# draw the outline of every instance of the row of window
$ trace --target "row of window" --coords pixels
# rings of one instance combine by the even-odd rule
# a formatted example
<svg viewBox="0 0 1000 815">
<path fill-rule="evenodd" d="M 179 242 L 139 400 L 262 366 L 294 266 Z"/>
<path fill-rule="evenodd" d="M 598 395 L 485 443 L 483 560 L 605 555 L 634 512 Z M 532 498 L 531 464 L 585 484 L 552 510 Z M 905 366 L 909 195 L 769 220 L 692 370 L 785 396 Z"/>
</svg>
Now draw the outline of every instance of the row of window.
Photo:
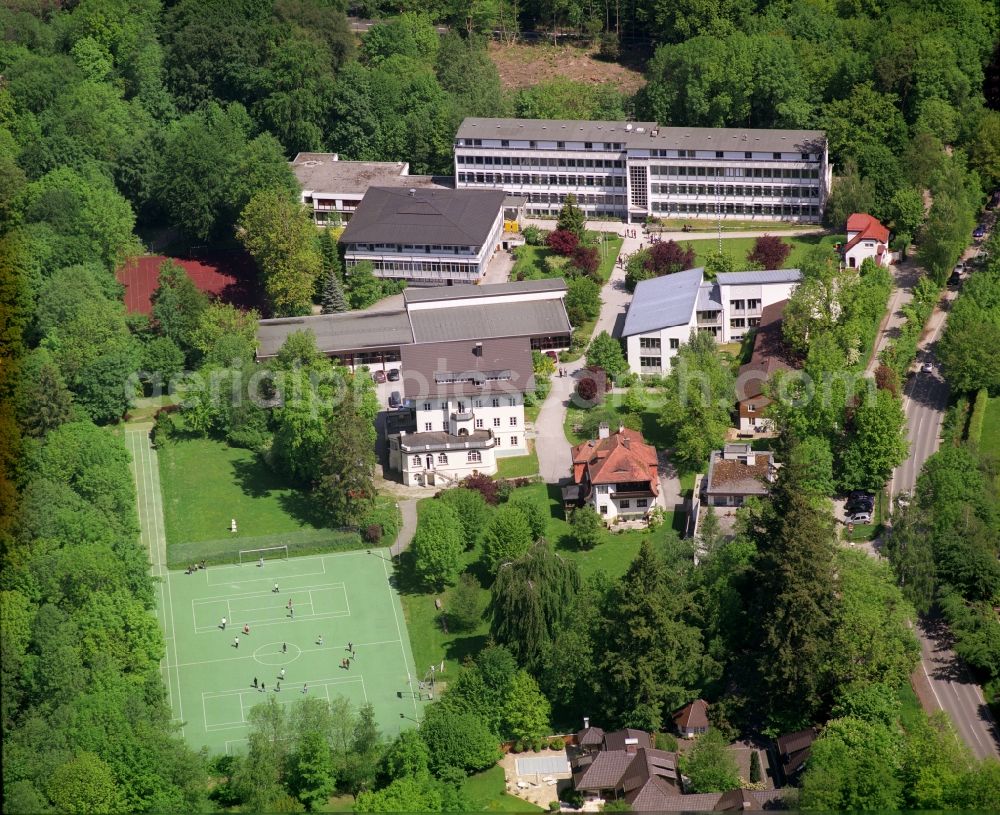
<svg viewBox="0 0 1000 815">
<path fill-rule="evenodd" d="M 623 499 L 618 502 L 619 509 L 631 509 L 631 499 Z M 648 499 L 644 498 L 636 499 L 636 508 L 648 508 Z M 608 506 L 603 504 L 599 506 L 600 514 L 605 515 L 608 513 Z"/>
<path fill-rule="evenodd" d="M 590 142 L 583 142 L 583 149 L 590 150 L 624 150 L 624 143 Z M 456 146 L 464 146 L 483 147 L 483 139 L 456 139 Z M 529 140 L 527 149 L 554 149 L 552 148 L 538 148 L 538 140 Z M 511 148 L 511 140 L 503 139 L 499 141 L 502 148 Z M 566 141 L 555 141 L 556 149 L 566 149 Z M 513 149 L 523 148 L 523 140 L 515 140 Z M 580 142 L 571 142 L 577 146 Z M 548 140 L 544 144 L 552 144 Z M 580 149 L 578 146 L 570 149 Z"/>
<path fill-rule="evenodd" d="M 507 167 L 521 167 L 531 169 L 562 168 L 597 169 L 623 169 L 625 165 L 624 160 L 532 157 L 490 156 L 474 156 L 458 155 L 455 162 L 460 166 L 482 166 L 488 168 L 501 169 Z"/>
<path fill-rule="evenodd" d="M 586 203 L 591 204 L 618 205 L 624 208 L 625 204 L 625 195 L 582 194 L 577 196 L 578 202 L 582 204 L 586 197 Z M 543 203 L 557 204 L 561 207 L 564 201 L 565 196 L 560 193 L 534 192 L 528 192 L 527 197 L 531 203 Z"/>
<path fill-rule="evenodd" d="M 752 298 L 750 299 L 738 299 L 730 300 L 730 308 L 734 310 L 741 311 L 746 309 L 751 311 L 760 309 L 761 305 L 761 299 Z"/>
<path fill-rule="evenodd" d="M 654 157 L 705 158 L 712 156 L 721 159 L 737 160 L 741 158 L 738 151 L 678 149 L 650 149 L 649 154 Z M 770 160 L 812 161 L 819 160 L 819 155 L 806 152 L 797 154 L 778 152 L 765 153 L 750 151 L 742 151 L 742 159 L 747 160 Z M 500 147 L 510 149 L 548 149 L 566 150 L 567 141 L 554 141 L 555 147 L 550 146 L 554 143 L 547 140 L 542 142 L 546 147 L 539 147 L 539 140 L 528 140 L 526 148 L 523 140 L 514 140 L 513 148 L 509 139 L 500 139 Z M 592 142 L 583 142 L 582 150 L 617 151 L 626 149 L 624 143 Z M 484 139 L 456 139 L 456 147 L 484 147 Z M 571 151 L 581 149 L 580 142 L 569 142 Z M 488 139 L 489 143 L 497 140 Z"/>
<path fill-rule="evenodd" d="M 429 432 L 433 432 L 435 428 L 434 426 L 435 422 L 424 422 L 424 431 Z M 502 421 L 500 417 L 494 417 L 492 421 L 492 426 L 499 429 L 502 425 Z M 484 419 L 475 419 L 475 425 L 476 429 L 485 429 Z M 517 417 L 513 416 L 509 418 L 509 426 L 514 428 L 518 427 L 518 421 Z"/>
<path fill-rule="evenodd" d="M 766 180 L 773 179 L 819 179 L 819 168 L 733 167 L 702 166 L 668 165 L 649 165 L 650 175 L 654 177 L 679 178 L 701 177 L 708 178 L 757 178 Z"/>
<path fill-rule="evenodd" d="M 727 215 L 736 214 L 775 216 L 817 217 L 820 213 L 819 207 L 815 205 L 789 204 L 749 204 L 726 202 L 719 203 L 718 213 Z M 717 211 L 715 203 L 710 202 L 692 203 L 672 201 L 668 202 L 654 201 L 651 205 L 651 211 L 665 213 L 681 213 L 714 215 Z"/>
<path fill-rule="evenodd" d="M 804 161 L 819 160 L 818 154 L 804 153 L 796 154 L 777 152 L 767 153 L 744 151 L 741 157 L 737 151 L 717 151 L 713 152 L 715 158 L 731 160 L 737 160 L 741 158 L 745 160 L 785 160 Z M 650 156 L 666 158 L 670 157 L 689 158 L 709 158 L 713 151 L 680 150 L 653 149 L 649 151 Z M 702 155 L 698 156 L 699 151 Z"/>
<path fill-rule="evenodd" d="M 480 463 L 482 460 L 482 455 L 480 451 L 476 450 L 467 451 L 466 463 Z M 445 465 L 449 464 L 449 455 L 444 453 L 439 453 L 436 458 L 437 465 Z M 412 466 L 416 468 L 424 466 L 425 462 L 424 458 L 419 455 L 412 456 Z M 433 456 L 429 456 L 432 460 L 433 464 Z"/>
<path fill-rule="evenodd" d="M 374 271 L 379 272 L 404 272 L 414 274 L 424 273 L 427 277 L 435 273 L 460 274 L 477 277 L 479 273 L 479 265 L 475 263 L 452 263 L 440 261 L 430 261 L 426 262 L 414 261 L 403 261 L 376 259 L 373 263 Z M 355 266 L 358 261 L 349 261 L 349 266 Z"/>
<path fill-rule="evenodd" d="M 534 185 L 539 186 L 544 185 L 570 187 L 616 187 L 625 188 L 625 176 L 612 176 L 554 175 L 519 173 L 463 173 L 459 172 L 458 177 L 458 184 L 481 184 Z"/>
<path fill-rule="evenodd" d="M 820 192 L 819 187 L 777 186 L 764 185 L 760 186 L 739 185 L 687 184 L 660 184 L 654 183 L 650 185 L 652 194 L 707 195 L 715 197 L 773 197 L 796 198 L 819 198 Z"/>
<path fill-rule="evenodd" d="M 463 401 L 456 401 L 455 412 L 462 413 L 466 412 L 467 404 Z M 472 402 L 475 408 L 483 408 L 485 400 L 477 399 Z M 490 407 L 500 407 L 501 402 L 501 398 L 492 398 Z M 517 406 L 517 399 L 514 397 L 506 397 L 508 406 Z M 434 409 L 432 402 L 423 402 L 423 410 L 429 411 Z M 446 411 L 450 409 L 448 400 L 440 402 L 440 409 Z M 438 382 L 454 380 L 443 380 L 439 379 Z"/>
</svg>

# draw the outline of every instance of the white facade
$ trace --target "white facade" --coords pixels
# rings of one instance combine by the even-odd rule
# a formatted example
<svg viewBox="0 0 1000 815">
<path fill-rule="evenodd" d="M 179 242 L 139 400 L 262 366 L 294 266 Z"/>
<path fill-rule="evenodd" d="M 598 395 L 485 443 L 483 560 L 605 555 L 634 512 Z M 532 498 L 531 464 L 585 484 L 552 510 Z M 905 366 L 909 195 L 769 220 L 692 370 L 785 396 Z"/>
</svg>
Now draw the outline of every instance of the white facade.
<svg viewBox="0 0 1000 815">
<path fill-rule="evenodd" d="M 448 487 L 477 472 L 487 475 L 494 475 L 497 471 L 495 447 L 491 446 L 471 446 L 456 439 L 454 444 L 435 451 L 400 449 L 406 447 L 407 441 L 406 434 L 389 438 L 390 468 L 401 473 L 403 484 L 407 486 Z"/>
<path fill-rule="evenodd" d="M 749 330 L 760 325 L 762 312 L 765 307 L 788 299 L 797 285 L 800 274 L 797 270 L 777 270 L 773 272 L 754 272 L 721 274 L 716 282 L 702 280 L 687 299 L 688 306 L 663 321 L 671 324 L 663 325 L 655 322 L 646 329 L 625 335 L 625 349 L 630 371 L 637 374 L 662 375 L 669 373 L 672 361 L 681 345 L 689 341 L 694 331 L 711 333 L 718 343 L 741 342 Z M 654 286 L 671 287 L 674 275 L 658 278 Z M 680 285 L 691 285 L 679 277 Z M 644 298 L 633 298 L 633 303 Z"/>
<path fill-rule="evenodd" d="M 415 401 L 416 433 L 389 436 L 389 467 L 400 472 L 404 484 L 410 486 L 449 486 L 476 472 L 491 475 L 497 473 L 497 457 L 523 455 L 528 452 L 525 433 L 523 395 L 519 393 L 468 397 L 429 397 Z"/>
<path fill-rule="evenodd" d="M 445 431 L 456 436 L 464 432 L 487 430 L 493 435 L 497 452 L 500 456 L 521 455 L 527 454 L 527 441 L 525 436 L 523 395 L 518 393 L 469 397 L 430 397 L 415 400 L 417 433 Z"/>
<path fill-rule="evenodd" d="M 820 221 L 832 178 L 824 133 L 813 131 L 740 130 L 700 128 L 662 128 L 651 122 L 581 122 L 549 120 L 465 119 L 454 142 L 456 188 L 493 188 L 528 197 L 527 214 L 545 217 L 557 214 L 567 194 L 575 194 L 582 209 L 591 216 L 611 216 L 637 222 L 652 217 L 695 219 Z"/>
<path fill-rule="evenodd" d="M 612 523 L 619 519 L 626 520 L 636 520 L 648 518 L 652 511 L 663 504 L 662 496 L 655 494 L 624 497 L 615 490 L 615 485 L 600 484 L 593 487 L 591 495 L 587 502 L 597 511 L 606 523 Z"/>
<path fill-rule="evenodd" d="M 379 277 L 405 280 L 414 285 L 438 285 L 452 283 L 476 283 L 484 279 L 490 259 L 500 246 L 503 234 L 503 211 L 499 209 L 487 239 L 482 245 L 456 246 L 410 244 L 366 244 L 358 243 L 348 244 L 345 254 L 345 264 L 349 276 L 350 268 L 365 260 L 372 262 L 375 276 Z"/>
</svg>

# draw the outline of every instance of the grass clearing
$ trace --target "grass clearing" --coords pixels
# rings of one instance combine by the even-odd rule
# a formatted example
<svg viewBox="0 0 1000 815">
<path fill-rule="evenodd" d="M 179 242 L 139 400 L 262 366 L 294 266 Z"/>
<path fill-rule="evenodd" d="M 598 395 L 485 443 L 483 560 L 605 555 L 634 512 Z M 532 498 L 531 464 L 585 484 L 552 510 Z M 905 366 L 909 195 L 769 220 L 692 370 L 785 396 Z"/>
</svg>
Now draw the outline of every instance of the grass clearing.
<svg viewBox="0 0 1000 815">
<path fill-rule="evenodd" d="M 987 404 L 979 448 L 982 453 L 993 456 L 1000 456 L 1000 397 L 992 397 Z"/>
<path fill-rule="evenodd" d="M 237 518 L 239 533 L 252 537 L 319 529 L 323 526 L 316 516 L 312 501 L 307 492 L 286 483 L 252 451 L 228 446 L 223 440 L 193 437 L 175 439 L 159 448 L 159 455 L 167 545 L 213 540 L 230 534 L 230 519 Z"/>
<path fill-rule="evenodd" d="M 473 812 L 539 812 L 544 811 L 537 806 L 505 792 L 505 777 L 503 768 L 498 765 L 466 778 L 462 785 L 462 791 Z"/>
<path fill-rule="evenodd" d="M 796 268 L 810 251 L 816 247 L 824 247 L 833 255 L 835 244 L 841 239 L 834 235 L 808 234 L 810 235 L 789 235 L 781 236 L 783 240 L 792 245 L 792 250 L 784 264 L 784 268 Z M 681 240 L 681 245 L 695 249 L 695 266 L 701 266 L 713 254 L 718 251 L 718 239 Z M 722 238 L 723 250 L 738 260 L 745 260 L 747 253 L 753 248 L 755 238 Z"/>
<path fill-rule="evenodd" d="M 539 471 L 538 457 L 534 449 L 534 444 L 531 442 L 529 454 L 521 456 L 497 458 L 498 476 L 502 478 L 516 478 L 537 475 Z"/>
</svg>

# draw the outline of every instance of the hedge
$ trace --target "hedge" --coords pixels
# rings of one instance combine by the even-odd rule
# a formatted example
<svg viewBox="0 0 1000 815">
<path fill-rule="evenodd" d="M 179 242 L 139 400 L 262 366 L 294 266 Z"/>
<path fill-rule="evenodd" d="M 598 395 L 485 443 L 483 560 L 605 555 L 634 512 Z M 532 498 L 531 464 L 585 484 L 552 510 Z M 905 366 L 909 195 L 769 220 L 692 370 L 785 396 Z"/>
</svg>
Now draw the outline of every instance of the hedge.
<svg viewBox="0 0 1000 815">
<path fill-rule="evenodd" d="M 986 388 L 982 388 L 977 392 L 968 428 L 967 440 L 970 447 L 978 449 L 983 432 L 985 415 L 989 399 L 989 395 Z"/>
</svg>

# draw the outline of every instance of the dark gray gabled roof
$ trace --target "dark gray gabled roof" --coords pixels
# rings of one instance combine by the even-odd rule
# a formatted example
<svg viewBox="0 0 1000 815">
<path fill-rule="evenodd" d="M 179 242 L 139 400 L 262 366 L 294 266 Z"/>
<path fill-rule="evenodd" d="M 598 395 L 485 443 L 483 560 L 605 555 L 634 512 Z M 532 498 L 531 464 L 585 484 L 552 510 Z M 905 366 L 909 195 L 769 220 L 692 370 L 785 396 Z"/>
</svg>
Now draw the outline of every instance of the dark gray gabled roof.
<svg viewBox="0 0 1000 815">
<path fill-rule="evenodd" d="M 416 399 L 434 396 L 470 396 L 520 393 L 534 388 L 533 362 L 528 339 L 524 337 L 432 343 L 405 346 L 401 348 L 404 396 Z"/>
<path fill-rule="evenodd" d="M 503 295 L 558 291 L 567 291 L 567 285 L 563 277 L 492 284 L 466 284 L 420 288 L 409 288 L 403 291 L 404 302 L 409 303 L 433 302 L 460 299 L 498 296 Z"/>
<path fill-rule="evenodd" d="M 423 343 L 456 340 L 530 336 L 547 336 L 569 334 L 572 330 L 562 299 L 553 299 L 481 305 L 475 304 L 445 308 L 429 308 L 409 311 L 414 343 Z"/>
<path fill-rule="evenodd" d="M 685 127 L 659 127 L 656 138 L 642 138 L 642 134 L 636 134 L 634 130 L 628 143 L 630 147 L 652 147 L 672 149 L 703 150 L 746 152 L 822 153 L 826 143 L 825 131 L 813 130 L 797 130 Z"/>
<path fill-rule="evenodd" d="M 700 267 L 639 282 L 627 311 L 622 336 L 626 337 L 668 327 L 687 324 L 690 319 L 698 298 L 704 270 Z"/>
<path fill-rule="evenodd" d="M 366 243 L 459 246 L 483 246 L 502 209 L 505 193 L 501 190 L 415 188 L 411 190 L 403 188 L 370 187 L 340 238 L 343 244 Z"/>
<path fill-rule="evenodd" d="M 309 330 L 315 335 L 318 350 L 331 356 L 341 352 L 369 349 L 390 348 L 412 343 L 413 337 L 406 311 L 372 312 L 365 311 L 334 314 L 260 320 L 257 328 L 258 358 L 268 358 L 276 355 L 289 335 L 297 331 Z"/>
</svg>

